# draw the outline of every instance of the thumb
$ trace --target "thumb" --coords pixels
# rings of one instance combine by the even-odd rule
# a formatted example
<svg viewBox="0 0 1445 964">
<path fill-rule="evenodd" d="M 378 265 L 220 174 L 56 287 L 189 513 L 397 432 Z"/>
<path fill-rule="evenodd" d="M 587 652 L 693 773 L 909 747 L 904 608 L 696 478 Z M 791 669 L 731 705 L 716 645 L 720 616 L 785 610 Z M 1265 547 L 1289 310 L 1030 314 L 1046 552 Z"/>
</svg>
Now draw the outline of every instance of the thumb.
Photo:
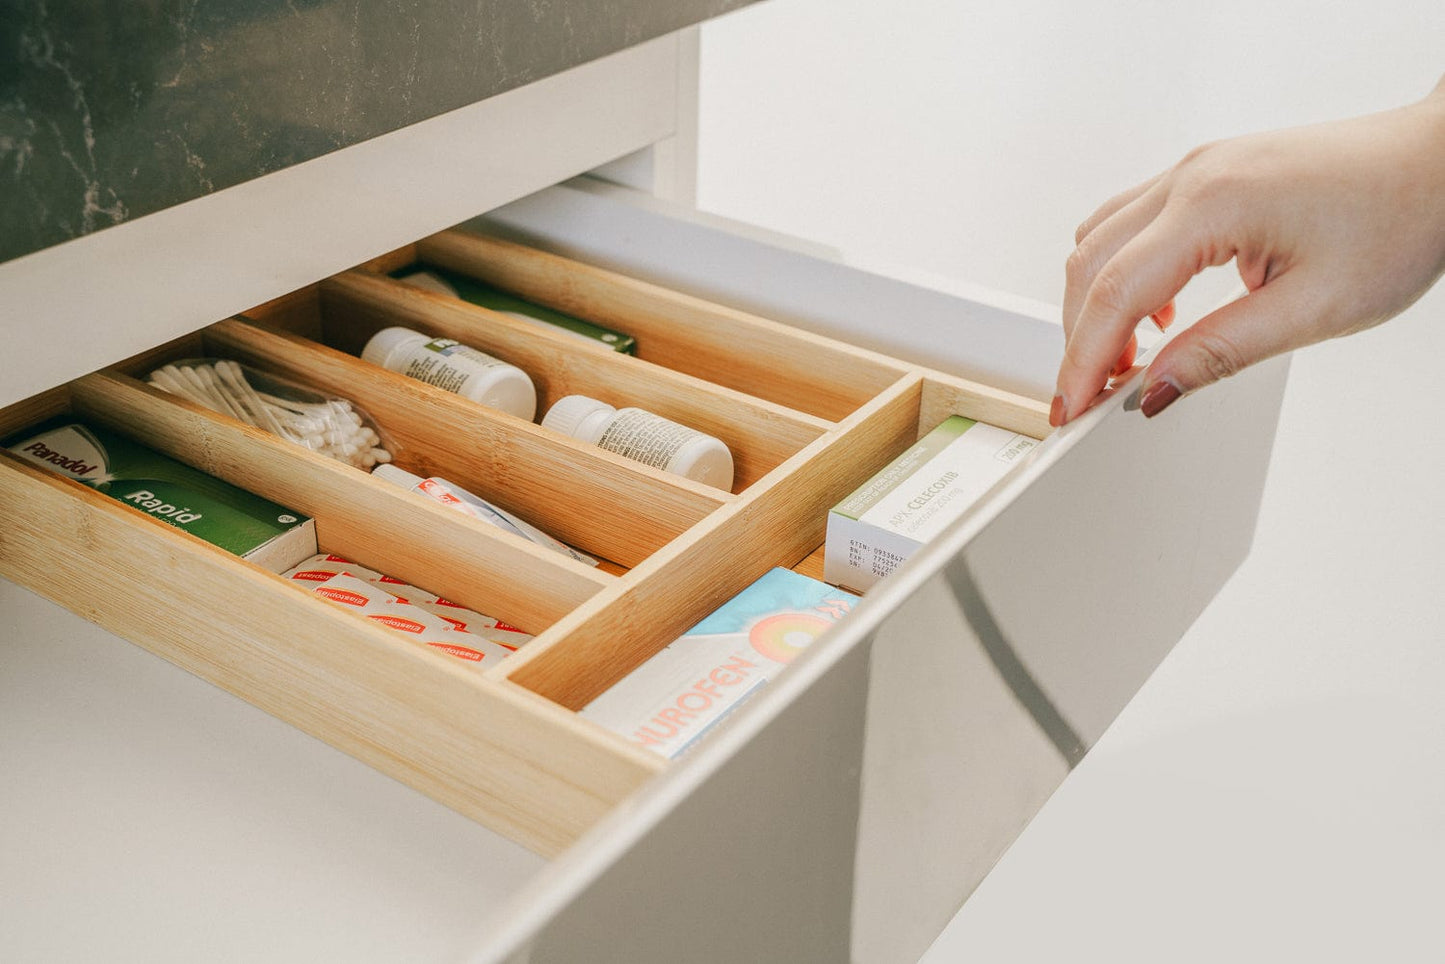
<svg viewBox="0 0 1445 964">
<path fill-rule="evenodd" d="M 1146 371 L 1139 405 L 1145 417 L 1152 417 L 1183 396 L 1236 373 L 1250 365 L 1317 340 L 1306 296 L 1310 286 L 1297 273 L 1282 275 L 1245 296 L 1214 311 L 1183 331 L 1161 349 Z"/>
</svg>

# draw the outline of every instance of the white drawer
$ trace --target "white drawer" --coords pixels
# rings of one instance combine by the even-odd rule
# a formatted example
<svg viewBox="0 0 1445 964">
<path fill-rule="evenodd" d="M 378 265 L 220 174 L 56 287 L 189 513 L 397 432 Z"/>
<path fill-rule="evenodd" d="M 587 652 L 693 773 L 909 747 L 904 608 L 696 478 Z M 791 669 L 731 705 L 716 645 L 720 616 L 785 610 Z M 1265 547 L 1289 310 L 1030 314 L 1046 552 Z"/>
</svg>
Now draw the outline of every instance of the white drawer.
<svg viewBox="0 0 1445 964">
<path fill-rule="evenodd" d="M 115 941 L 90 933 L 77 946 L 155 946 L 119 931 L 128 908 L 142 919 L 199 890 L 206 921 L 180 924 L 192 949 L 213 938 L 264 955 L 253 921 L 275 911 L 265 882 L 285 853 L 296 852 L 316 922 L 286 925 L 309 956 L 396 957 L 394 949 L 328 933 L 327 919 L 377 922 L 380 894 L 431 893 L 426 870 L 397 853 L 376 863 L 397 874 L 382 884 L 353 879 L 321 898 L 313 890 L 339 880 L 345 847 L 304 812 L 330 813 L 329 786 L 385 813 L 351 817 L 357 830 L 406 834 L 408 846 L 445 864 L 435 840 L 449 840 L 487 867 L 447 870 L 476 888 L 443 904 L 447 940 L 406 944 L 431 957 L 467 945 L 476 961 L 908 960 L 917 956 L 1242 559 L 1251 539 L 1287 366 L 1282 360 L 1253 370 L 1151 422 L 1139 417 L 1129 388 L 1050 439 L 949 531 L 871 594 L 850 618 L 689 755 L 663 768 L 595 739 L 614 771 L 577 773 L 577 788 L 558 778 L 592 738 L 556 745 L 539 765 L 556 787 L 596 802 L 578 818 L 591 827 L 548 862 L 527 854 L 503 837 L 466 823 L 208 686 L 115 644 L 114 638 L 9 584 L 0 587 L 11 625 L 0 743 L 13 788 L 5 795 L 8 827 L 30 827 L 5 887 L 35 897 L 27 925 L 54 931 L 75 899 L 101 901 Z M 539 247 L 942 368 L 929 338 L 950 340 L 949 367 L 989 385 L 1033 392 L 1048 375 L 1057 328 L 1009 307 L 930 292 L 769 244 L 613 189 L 565 184 L 492 213 L 486 224 Z M 494 799 L 499 788 L 433 778 L 446 761 L 397 759 L 398 747 L 417 749 L 426 741 L 312 722 L 296 698 L 258 699 L 254 665 L 222 665 L 201 645 L 194 658 L 176 641 L 167 655 L 342 744 L 371 763 L 546 849 L 556 837 Z M 170 847 L 224 838 L 239 826 L 255 840 L 217 853 L 233 880 L 219 883 Z M 444 686 L 446 702 L 464 715 L 468 689 L 451 672 L 418 662 L 404 680 Z M 320 707 L 381 684 L 377 674 L 318 682 Z M 565 720 L 518 697 L 514 711 L 543 743 Z M 0 559 L 35 558 L 44 552 L 7 535 L 27 507 L 9 502 Z M 201 299 L 158 326 L 144 346 L 198 326 Z M 909 426 L 938 422 L 958 398 L 925 392 Z M 255 782 L 217 779 L 206 746 L 256 772 Z M 149 611 L 84 613 L 143 631 Z M 105 531 L 81 531 L 72 543 L 89 549 L 124 543 Z M 422 754 L 471 753 L 483 745 L 463 739 Z M 102 357 L 104 361 L 137 348 L 123 331 Z M 247 580 L 246 600 L 274 599 L 264 581 Z M 8 288 L 42 311 L 42 291 Z M 327 625 L 327 615 L 306 614 L 307 629 Z M 97 821 L 109 806 L 124 826 Z M 96 324 L 69 316 L 79 334 Z M 166 607 L 150 592 L 137 605 Z M 135 771 L 108 774 L 104 760 Z"/>
<path fill-rule="evenodd" d="M 702 932 L 716 941 L 703 959 L 911 961 L 920 955 L 1078 759 L 1092 745 L 1248 553 L 1289 364 L 1279 358 L 1151 421 L 1138 415 L 1136 383 L 1048 439 L 1024 466 L 890 580 L 876 588 L 840 630 L 755 701 L 727 732 L 663 776 L 561 859 L 519 900 L 515 941 L 536 961 L 688 959 Z M 910 359 L 949 359 L 948 369 L 1040 396 L 1051 386 L 1059 329 L 1005 294 L 956 297 L 847 267 L 796 244 L 584 178 L 516 203 L 478 221 L 496 232 Z M 686 914 L 639 918 L 638 906 L 692 907 L 750 926 L 714 933 Z M 766 832 L 756 826 L 759 807 L 771 814 Z M 697 866 L 727 868 L 714 875 L 695 874 Z M 477 960 L 501 959 L 491 946 Z"/>
</svg>

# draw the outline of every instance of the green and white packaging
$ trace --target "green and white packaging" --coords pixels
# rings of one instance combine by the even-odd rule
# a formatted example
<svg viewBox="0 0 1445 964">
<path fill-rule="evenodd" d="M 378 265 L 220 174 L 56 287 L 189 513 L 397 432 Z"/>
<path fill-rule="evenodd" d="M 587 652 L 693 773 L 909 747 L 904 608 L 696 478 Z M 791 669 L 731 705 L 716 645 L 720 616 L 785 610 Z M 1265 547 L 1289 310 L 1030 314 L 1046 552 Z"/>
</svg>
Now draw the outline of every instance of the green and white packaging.
<svg viewBox="0 0 1445 964">
<path fill-rule="evenodd" d="M 576 337 L 594 346 L 627 354 L 636 354 L 635 337 L 528 301 L 485 283 L 457 273 L 433 267 L 423 269 L 407 268 L 393 275 L 398 279 L 413 285 L 453 296 L 470 303 L 502 313 L 521 321 L 550 328 Z"/>
<path fill-rule="evenodd" d="M 86 484 L 120 502 L 273 571 L 281 573 L 317 552 L 314 520 L 167 457 L 115 433 L 76 421 L 48 426 L 25 439 L 7 445 L 9 451 L 28 462 Z"/>
<path fill-rule="evenodd" d="M 892 572 L 916 550 L 955 520 L 1008 471 L 1013 462 L 1037 444 L 1034 439 L 960 416 L 951 416 L 831 510 L 827 522 L 824 575 L 826 581 L 861 593 Z"/>
</svg>

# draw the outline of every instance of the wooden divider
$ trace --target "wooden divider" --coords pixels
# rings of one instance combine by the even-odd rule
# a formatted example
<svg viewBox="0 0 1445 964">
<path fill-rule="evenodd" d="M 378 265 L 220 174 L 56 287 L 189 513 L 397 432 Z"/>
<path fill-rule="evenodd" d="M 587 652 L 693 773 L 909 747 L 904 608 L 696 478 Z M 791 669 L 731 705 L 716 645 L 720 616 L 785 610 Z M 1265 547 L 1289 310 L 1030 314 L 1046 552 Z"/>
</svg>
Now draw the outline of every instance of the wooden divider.
<svg viewBox="0 0 1445 964">
<path fill-rule="evenodd" d="M 531 632 L 538 634 L 616 579 L 594 569 L 343 464 L 117 373 L 96 373 L 72 382 L 72 405 L 76 414 L 131 436 L 154 449 L 245 489 L 316 518 L 317 537 L 323 548 Z"/>
<path fill-rule="evenodd" d="M 435 336 L 448 337 L 517 365 L 531 377 L 538 390 L 538 420 L 562 395 L 589 395 L 619 407 L 637 406 L 721 439 L 732 452 L 735 465 L 734 491 L 741 491 L 832 427 L 829 422 L 622 353 L 598 350 L 562 334 L 441 294 L 366 272 L 348 272 L 321 283 L 323 326 L 328 344 L 355 355 L 379 329 L 398 324 Z"/>
<path fill-rule="evenodd" d="M 355 269 L 374 273 L 389 274 L 414 264 L 418 259 L 417 245 L 412 243 L 373 258 L 355 267 Z"/>
<path fill-rule="evenodd" d="M 360 404 L 399 444 L 396 463 L 422 476 L 440 475 L 516 514 L 580 550 L 632 567 L 733 497 L 721 491 L 669 475 L 477 405 L 446 392 L 289 333 L 271 330 L 240 320 L 226 320 L 204 330 L 207 350 L 293 379 Z"/>
<path fill-rule="evenodd" d="M 321 298 L 318 284 L 312 284 L 249 309 L 244 314 L 248 318 L 262 322 L 270 328 L 283 330 L 318 343 L 323 340 Z"/>
<path fill-rule="evenodd" d="M 983 385 L 942 373 L 919 369 L 924 379 L 918 434 L 925 434 L 951 415 L 959 414 L 1038 439 L 1043 439 L 1053 430 L 1048 421 L 1049 406 L 1041 401 Z"/>
<path fill-rule="evenodd" d="M 798 564 L 822 542 L 828 509 L 915 440 L 922 378 L 910 374 L 842 423 L 836 432 L 808 447 L 754 488 L 749 496 L 725 507 L 642 564 L 489 673 L 513 681 L 576 711 L 771 568 Z"/>
<path fill-rule="evenodd" d="M 65 383 L 0 410 L 0 441 L 47 419 L 63 413 L 69 408 L 70 386 Z"/>
<path fill-rule="evenodd" d="M 507 241 L 453 228 L 417 242 L 416 251 L 421 260 L 489 283 L 546 306 L 635 335 L 640 356 L 668 368 L 835 422 L 869 401 L 903 374 L 907 366 L 897 360 L 640 280 Z"/>
<path fill-rule="evenodd" d="M 0 452 L 0 573 L 244 699 L 439 801 L 543 854 L 556 854 L 661 767 L 660 761 L 560 708 L 469 671 L 447 657 L 356 617 L 264 570 L 90 488 Z"/>
<path fill-rule="evenodd" d="M 802 560 L 791 567 L 794 571 L 819 581 L 823 581 L 825 557 L 825 546 L 821 544 Z"/>
</svg>

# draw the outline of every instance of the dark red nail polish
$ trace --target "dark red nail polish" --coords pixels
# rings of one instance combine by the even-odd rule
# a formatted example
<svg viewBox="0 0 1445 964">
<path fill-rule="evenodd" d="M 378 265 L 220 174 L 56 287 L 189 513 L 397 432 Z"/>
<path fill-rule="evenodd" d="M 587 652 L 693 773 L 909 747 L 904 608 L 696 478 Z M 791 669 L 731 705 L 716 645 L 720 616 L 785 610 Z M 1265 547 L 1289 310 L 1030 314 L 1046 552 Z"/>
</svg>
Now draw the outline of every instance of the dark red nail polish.
<svg viewBox="0 0 1445 964">
<path fill-rule="evenodd" d="M 1055 395 L 1052 401 L 1049 418 L 1050 425 L 1056 427 L 1060 426 L 1064 423 L 1064 419 L 1066 414 L 1066 407 L 1064 399 L 1062 395 Z"/>
<path fill-rule="evenodd" d="M 1140 397 L 1140 409 L 1146 417 L 1152 417 L 1161 412 L 1182 395 L 1180 388 L 1169 381 L 1160 379 L 1144 389 Z"/>
</svg>

